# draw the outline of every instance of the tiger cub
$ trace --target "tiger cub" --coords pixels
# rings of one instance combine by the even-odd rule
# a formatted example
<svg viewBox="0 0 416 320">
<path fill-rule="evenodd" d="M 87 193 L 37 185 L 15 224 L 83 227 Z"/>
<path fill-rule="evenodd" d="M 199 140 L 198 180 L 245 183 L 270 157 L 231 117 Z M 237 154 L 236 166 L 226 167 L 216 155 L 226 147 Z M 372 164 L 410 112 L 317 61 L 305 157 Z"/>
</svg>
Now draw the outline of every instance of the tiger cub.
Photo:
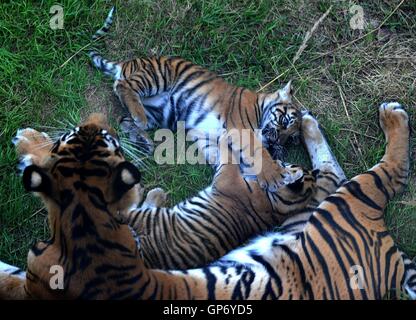
<svg viewBox="0 0 416 320">
<path fill-rule="evenodd" d="M 223 139 L 233 129 L 237 130 L 242 137 L 244 130 L 248 131 L 248 137 L 230 145 L 236 154 L 244 174 L 248 176 L 256 176 L 261 187 L 273 192 L 282 185 L 294 182 L 298 177 L 291 174 L 290 170 L 278 165 L 266 149 L 262 147 L 262 139 L 266 143 L 272 135 L 282 146 L 289 137 L 298 135 L 300 123 L 300 114 L 292 103 L 292 89 L 290 81 L 284 88 L 269 94 L 257 93 L 245 88 L 233 86 L 216 74 L 179 57 L 162 57 L 140 58 L 122 62 L 111 62 L 105 59 L 93 50 L 89 54 L 95 67 L 115 80 L 114 91 L 122 104 L 129 112 L 136 126 L 142 131 L 158 127 L 176 130 L 179 121 L 184 122 L 185 129 L 190 130 L 191 139 L 196 140 L 206 160 L 214 166 L 220 162 L 218 151 L 218 141 Z M 112 8 L 102 28 L 94 34 L 93 40 L 106 35 L 113 20 L 114 7 Z M 278 157 L 283 153 L 275 148 L 273 156 Z"/>
<path fill-rule="evenodd" d="M 322 192 L 315 199 L 317 205 L 287 220 L 278 232 L 269 233 L 231 252 L 213 264 L 198 269 L 165 271 L 146 268 L 136 246 L 135 240 L 126 226 L 118 223 L 114 216 L 118 207 L 124 208 L 124 200 L 134 198 L 139 177 L 136 169 L 114 154 L 118 149 L 114 138 L 98 129 L 96 138 L 88 141 L 103 142 L 95 144 L 101 154 L 82 147 L 82 136 L 88 133 L 83 128 L 71 134 L 74 144 L 57 143 L 57 151 L 67 151 L 60 162 L 48 170 L 32 165 L 24 169 L 23 180 L 26 189 L 38 193 L 48 208 L 52 234 L 51 240 L 36 244 L 28 254 L 28 269 L 26 273 L 0 262 L 0 298 L 36 298 L 41 299 L 64 298 L 94 299 L 381 299 L 387 294 L 400 297 L 402 291 L 416 300 L 416 265 L 395 244 L 384 223 L 383 211 L 390 199 L 404 187 L 409 169 L 409 130 L 408 115 L 398 103 L 389 103 L 380 106 L 380 124 L 387 138 L 386 152 L 379 164 L 339 186 L 340 180 L 344 175 L 319 128 L 317 121 L 311 115 L 304 115 L 302 123 L 303 139 L 315 164 L 325 168 L 327 176 L 317 182 Z M 52 265 L 61 265 L 65 272 L 63 290 L 53 290 L 50 286 Z M 86 172 L 86 178 L 80 180 L 75 172 Z M 114 176 L 105 175 L 106 170 L 114 170 Z M 198 246 L 202 248 L 206 245 L 202 241 Z"/>
</svg>

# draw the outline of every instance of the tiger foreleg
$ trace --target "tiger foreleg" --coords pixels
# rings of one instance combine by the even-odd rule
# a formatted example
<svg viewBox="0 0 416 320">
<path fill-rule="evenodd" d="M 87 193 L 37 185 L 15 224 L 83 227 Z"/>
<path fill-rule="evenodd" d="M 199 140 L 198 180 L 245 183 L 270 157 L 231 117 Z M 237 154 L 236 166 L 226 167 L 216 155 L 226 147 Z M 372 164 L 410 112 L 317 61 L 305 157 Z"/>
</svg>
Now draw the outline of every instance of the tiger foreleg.
<svg viewBox="0 0 416 320">
<path fill-rule="evenodd" d="M 311 160 L 313 168 L 317 174 L 317 188 L 314 200 L 316 201 L 315 205 L 319 204 L 324 199 L 335 191 L 346 179 L 344 172 L 331 150 L 322 132 L 316 119 L 308 113 L 303 115 L 301 131 L 303 140 Z"/>
<path fill-rule="evenodd" d="M 166 207 L 167 197 L 167 193 L 161 188 L 154 188 L 147 193 L 145 200 L 141 204 L 136 207 L 126 211 L 120 211 L 118 217 L 121 223 L 129 224 L 131 228 L 141 234 L 141 230 L 143 227 L 142 218 L 147 218 L 155 212 L 152 210 L 148 211 L 147 209 L 159 208 Z M 141 199 L 142 197 L 143 191 L 141 191 Z"/>
<path fill-rule="evenodd" d="M 262 141 L 256 136 L 255 132 L 250 130 L 249 134 L 240 136 L 236 134 L 230 134 L 232 141 L 232 149 L 234 153 L 234 159 L 239 160 L 241 169 L 244 176 L 256 176 L 261 188 L 273 192 L 277 191 L 278 188 L 293 183 L 299 179 L 303 174 L 302 170 L 294 171 L 283 166 L 281 161 L 275 161 L 271 156 L 267 149 L 263 147 Z"/>
<path fill-rule="evenodd" d="M 135 123 L 140 129 L 145 130 L 147 127 L 148 122 L 143 104 L 139 96 L 131 87 L 128 81 L 124 80 L 116 80 L 114 84 L 114 91 L 124 108 L 128 110 Z"/>
</svg>

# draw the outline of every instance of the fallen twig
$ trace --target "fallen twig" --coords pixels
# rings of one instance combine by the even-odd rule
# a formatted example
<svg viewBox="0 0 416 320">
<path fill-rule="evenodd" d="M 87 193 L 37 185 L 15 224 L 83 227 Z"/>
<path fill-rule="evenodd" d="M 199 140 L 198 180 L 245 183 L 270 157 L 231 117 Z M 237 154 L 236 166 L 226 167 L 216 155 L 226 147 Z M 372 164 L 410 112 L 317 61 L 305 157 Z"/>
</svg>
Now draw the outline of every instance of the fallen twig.
<svg viewBox="0 0 416 320">
<path fill-rule="evenodd" d="M 318 27 L 323 21 L 325 19 L 332 9 L 332 4 L 325 13 L 316 21 L 311 29 L 307 32 L 303 41 L 297 52 L 294 57 L 292 61 L 293 66 L 306 48 L 307 47 L 307 43 L 310 39 Z"/>
</svg>

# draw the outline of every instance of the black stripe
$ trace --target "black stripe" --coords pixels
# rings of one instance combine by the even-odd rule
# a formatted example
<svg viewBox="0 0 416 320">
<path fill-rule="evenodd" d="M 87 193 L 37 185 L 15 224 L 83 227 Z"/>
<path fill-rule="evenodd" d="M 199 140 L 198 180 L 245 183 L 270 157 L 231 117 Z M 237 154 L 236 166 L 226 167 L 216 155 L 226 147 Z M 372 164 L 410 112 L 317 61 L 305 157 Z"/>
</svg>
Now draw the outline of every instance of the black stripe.
<svg viewBox="0 0 416 320">
<path fill-rule="evenodd" d="M 361 184 L 356 181 L 351 181 L 349 182 L 342 187 L 344 187 L 348 190 L 350 194 L 354 196 L 354 197 L 373 209 L 378 211 L 382 211 L 382 208 L 365 194 L 362 190 L 360 185 Z"/>
<path fill-rule="evenodd" d="M 278 298 L 282 293 L 283 291 L 282 282 L 280 277 L 276 272 L 274 268 L 270 265 L 270 263 L 265 260 L 263 256 L 259 254 L 255 251 L 251 251 L 250 253 L 249 251 L 249 256 L 254 260 L 260 264 L 266 269 L 268 276 L 270 276 L 270 280 L 266 286 L 266 289 L 262 298 L 263 299 L 271 298 L 274 299 Z M 271 283 L 273 279 L 277 287 L 278 293 L 277 291 L 277 295 L 273 290 L 272 284 Z"/>
<path fill-rule="evenodd" d="M 306 238 L 306 240 L 315 256 L 317 261 L 322 268 L 326 283 L 325 291 L 326 293 L 326 289 L 329 289 L 329 293 L 330 293 L 329 299 L 333 300 L 334 298 L 334 293 L 332 284 L 331 277 L 327 263 L 325 258 L 320 251 L 320 250 L 310 236 L 307 233 Z M 312 215 L 311 220 L 315 217 L 313 216 Z M 326 294 L 325 292 L 325 296 L 326 298 Z"/>
<path fill-rule="evenodd" d="M 383 193 L 387 201 L 391 200 L 390 199 L 390 196 L 384 185 L 383 181 L 382 180 L 375 171 L 368 171 L 364 173 L 361 175 L 365 175 L 367 174 L 372 176 L 375 184 L 378 189 Z"/>
<path fill-rule="evenodd" d="M 210 268 L 203 268 L 202 271 L 205 275 L 207 282 L 207 287 L 206 285 L 207 291 L 207 296 L 208 300 L 215 300 L 216 298 L 216 289 L 215 291 L 216 278 L 212 272 L 211 273 Z"/>
</svg>

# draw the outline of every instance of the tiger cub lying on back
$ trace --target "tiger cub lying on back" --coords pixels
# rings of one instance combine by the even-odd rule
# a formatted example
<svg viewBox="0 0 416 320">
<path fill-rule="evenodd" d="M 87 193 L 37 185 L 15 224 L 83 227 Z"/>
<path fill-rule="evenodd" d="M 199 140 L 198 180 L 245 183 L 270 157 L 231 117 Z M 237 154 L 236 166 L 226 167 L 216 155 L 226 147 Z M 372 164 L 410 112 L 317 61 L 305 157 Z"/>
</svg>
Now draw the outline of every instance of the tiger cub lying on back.
<svg viewBox="0 0 416 320">
<path fill-rule="evenodd" d="M 178 121 L 185 121 L 185 129 L 192 129 L 191 139 L 196 140 L 207 161 L 212 164 L 219 164 L 217 141 L 233 129 L 238 129 L 241 137 L 241 129 L 249 129 L 249 138 L 241 143 L 234 143 L 230 146 L 236 154 L 245 175 L 256 176 L 262 188 L 274 192 L 279 186 L 293 182 L 299 178 L 283 167 L 279 167 L 262 145 L 261 139 L 268 140 L 272 137 L 280 144 L 284 144 L 289 136 L 298 134 L 300 122 L 299 115 L 291 100 L 292 89 L 290 82 L 282 89 L 270 94 L 256 93 L 247 89 L 231 85 L 216 74 L 181 58 L 176 57 L 140 58 L 123 62 L 111 62 L 103 58 L 96 52 L 92 51 L 89 55 L 97 68 L 114 79 L 114 90 L 121 103 L 130 113 L 136 125 L 143 130 L 161 127 L 175 130 Z M 112 24 L 113 8 L 110 12 L 103 27 L 96 32 L 93 39 L 103 36 Z M 266 135 L 262 139 L 256 134 L 256 130 Z"/>
</svg>

